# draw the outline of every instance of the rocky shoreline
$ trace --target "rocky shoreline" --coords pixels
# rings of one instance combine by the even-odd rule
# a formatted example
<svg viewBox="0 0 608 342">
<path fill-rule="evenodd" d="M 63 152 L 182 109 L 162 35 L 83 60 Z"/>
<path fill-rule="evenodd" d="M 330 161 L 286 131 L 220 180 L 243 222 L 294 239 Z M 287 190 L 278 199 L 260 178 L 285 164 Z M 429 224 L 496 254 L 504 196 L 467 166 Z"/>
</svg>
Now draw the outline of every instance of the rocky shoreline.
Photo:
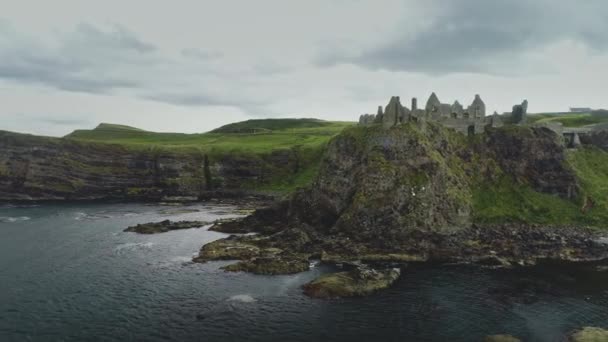
<svg viewBox="0 0 608 342">
<path fill-rule="evenodd" d="M 608 235 L 590 228 L 568 226 L 556 227 L 546 227 L 538 225 L 508 224 L 489 226 L 474 226 L 454 233 L 431 233 L 420 231 L 413 232 L 403 243 L 403 248 L 380 249 L 364 241 L 357 241 L 341 234 L 320 233 L 314 228 L 305 226 L 284 228 L 277 224 L 283 216 L 285 203 L 278 203 L 273 207 L 261 209 L 250 216 L 216 224 L 214 230 L 240 234 L 211 242 L 202 247 L 198 256 L 192 261 L 201 262 L 236 259 L 237 263 L 222 267 L 227 271 L 239 271 L 265 275 L 292 274 L 309 270 L 309 264 L 315 260 L 332 265 L 361 265 L 360 268 L 323 276 L 302 288 L 307 295 L 319 298 L 366 295 L 391 285 L 396 279 L 391 271 L 395 266 L 404 267 L 413 262 L 466 263 L 492 268 L 507 268 L 532 266 L 545 262 L 555 261 L 578 262 L 597 262 L 608 261 Z M 373 274 L 380 274 L 386 277 L 361 277 L 361 270 L 368 270 Z M 271 223 L 261 224 L 265 220 Z"/>
</svg>

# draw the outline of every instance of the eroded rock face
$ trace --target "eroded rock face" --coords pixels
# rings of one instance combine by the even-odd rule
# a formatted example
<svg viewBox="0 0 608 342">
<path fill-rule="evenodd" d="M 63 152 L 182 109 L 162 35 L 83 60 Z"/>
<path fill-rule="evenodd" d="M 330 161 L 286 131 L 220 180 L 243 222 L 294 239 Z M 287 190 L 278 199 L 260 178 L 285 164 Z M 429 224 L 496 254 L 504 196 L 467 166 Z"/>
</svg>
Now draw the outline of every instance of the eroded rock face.
<svg viewBox="0 0 608 342">
<path fill-rule="evenodd" d="M 566 166 L 565 148 L 555 133 L 544 127 L 526 128 L 522 127 L 516 129 L 508 128 L 489 130 L 483 143 L 478 145 L 480 152 L 497 161 L 504 172 L 512 176 L 520 182 L 527 181 L 536 191 L 554 194 L 567 199 L 576 197 L 579 188 L 574 171 Z"/>
<path fill-rule="evenodd" d="M 290 206 L 290 224 L 306 224 L 321 232 L 344 235 L 354 240 L 369 243 L 371 247 L 387 250 L 391 248 L 400 249 L 403 242 L 409 241 L 412 235 L 422 231 L 432 232 L 449 231 L 470 225 L 470 187 L 466 177 L 461 177 L 460 173 L 464 173 L 461 162 L 457 160 L 459 146 L 452 144 L 438 125 L 430 125 L 424 134 L 410 124 L 387 131 L 376 128 L 348 130 L 336 138 L 328 148 L 318 179 L 311 188 L 295 195 Z"/>
</svg>

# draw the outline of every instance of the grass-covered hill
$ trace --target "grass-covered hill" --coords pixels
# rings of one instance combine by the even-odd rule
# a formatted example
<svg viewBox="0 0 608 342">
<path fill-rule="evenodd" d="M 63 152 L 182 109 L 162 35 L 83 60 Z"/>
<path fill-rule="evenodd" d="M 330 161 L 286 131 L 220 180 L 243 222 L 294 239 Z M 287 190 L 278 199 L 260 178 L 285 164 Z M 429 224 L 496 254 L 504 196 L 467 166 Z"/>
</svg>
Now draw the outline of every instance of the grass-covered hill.
<svg viewBox="0 0 608 342">
<path fill-rule="evenodd" d="M 341 126 L 339 122 L 330 122 L 317 119 L 308 118 L 296 119 L 289 118 L 285 119 L 254 119 L 225 125 L 212 131 L 214 133 L 241 133 L 260 132 L 281 131 L 290 130 L 292 131 L 313 130 L 332 127 Z"/>
<path fill-rule="evenodd" d="M 544 113 L 530 114 L 528 117 L 528 123 L 534 123 L 557 122 L 561 123 L 566 127 L 575 127 L 594 126 L 604 124 L 608 124 L 608 111 L 602 110 L 598 110 L 587 113 L 573 113 L 569 112 L 559 113 Z"/>
<path fill-rule="evenodd" d="M 301 148 L 316 148 L 328 142 L 331 137 L 341 132 L 343 128 L 355 124 L 351 122 L 333 122 L 314 119 L 267 119 L 263 120 L 251 120 L 230 124 L 219 128 L 207 133 L 195 134 L 150 132 L 127 126 L 108 124 L 102 124 L 91 130 L 76 130 L 64 138 L 72 140 L 96 142 L 118 144 L 133 148 L 155 146 L 171 149 L 192 148 L 210 152 L 240 151 L 249 152 L 269 152 L 273 150 L 291 148 L 297 146 Z"/>
</svg>

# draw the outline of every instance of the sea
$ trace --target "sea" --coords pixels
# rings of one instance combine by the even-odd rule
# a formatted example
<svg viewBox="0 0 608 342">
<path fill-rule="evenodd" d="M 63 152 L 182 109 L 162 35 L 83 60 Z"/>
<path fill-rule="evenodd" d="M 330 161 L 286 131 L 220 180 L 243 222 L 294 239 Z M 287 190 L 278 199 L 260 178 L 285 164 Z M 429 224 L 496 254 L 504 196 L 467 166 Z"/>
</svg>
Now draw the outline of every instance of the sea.
<svg viewBox="0 0 608 342">
<path fill-rule="evenodd" d="M 134 224 L 166 220 L 199 220 L 211 222 L 217 219 L 243 216 L 242 206 L 215 202 L 183 205 L 100 203 L 21 205 L 0 205 L 0 341 L 386 341 L 482 341 L 486 335 L 510 334 L 526 341 L 562 341 L 573 330 L 586 326 L 608 327 L 608 271 L 594 265 L 548 264 L 531 268 L 493 269 L 467 265 L 411 264 L 404 268 L 401 277 L 393 287 L 364 298 L 322 300 L 309 298 L 302 293 L 301 286 L 324 273 L 337 271 L 336 267 L 312 263 L 309 271 L 294 275 L 268 276 L 224 272 L 219 268 L 231 261 L 196 263 L 191 261 L 203 245 L 228 235 L 207 230 L 209 226 L 150 235 L 122 232 L 125 228 Z"/>
</svg>

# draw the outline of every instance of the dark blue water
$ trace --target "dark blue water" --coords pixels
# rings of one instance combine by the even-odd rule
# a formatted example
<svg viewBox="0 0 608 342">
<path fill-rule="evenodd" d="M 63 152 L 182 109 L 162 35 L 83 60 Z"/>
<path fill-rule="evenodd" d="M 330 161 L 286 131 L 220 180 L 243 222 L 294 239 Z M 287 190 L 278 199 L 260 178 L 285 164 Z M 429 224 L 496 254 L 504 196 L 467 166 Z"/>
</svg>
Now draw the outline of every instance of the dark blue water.
<svg viewBox="0 0 608 342">
<path fill-rule="evenodd" d="M 121 232 L 128 225 L 166 219 L 188 219 L 211 220 L 235 215 L 234 206 L 198 205 L 187 208 L 193 212 L 183 213 L 182 208 L 131 204 L 107 204 L 103 205 L 48 205 L 37 207 L 0 207 L 0 341 L 331 341 L 479 341 L 488 334 L 509 333 L 528 341 L 560 341 L 567 332 L 584 325 L 608 327 L 608 273 L 595 271 L 589 267 L 550 266 L 512 271 L 491 270 L 461 266 L 414 266 L 407 269 L 396 286 L 371 297 L 328 301 L 314 300 L 302 295 L 300 286 L 328 269 L 320 266 L 299 275 L 273 277 L 225 273 L 217 269 L 227 262 L 194 264 L 189 261 L 204 243 L 225 236 L 205 229 L 192 229 L 147 236 Z"/>
</svg>

